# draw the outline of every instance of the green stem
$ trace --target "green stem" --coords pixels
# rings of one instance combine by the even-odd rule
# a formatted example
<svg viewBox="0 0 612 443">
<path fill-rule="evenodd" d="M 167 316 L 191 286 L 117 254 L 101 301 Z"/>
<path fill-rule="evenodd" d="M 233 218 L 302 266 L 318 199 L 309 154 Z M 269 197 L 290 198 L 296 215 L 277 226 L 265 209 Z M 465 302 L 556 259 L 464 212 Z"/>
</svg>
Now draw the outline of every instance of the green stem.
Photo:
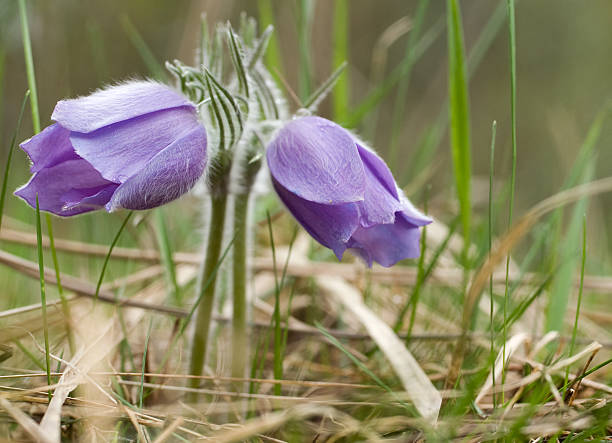
<svg viewBox="0 0 612 443">
<path fill-rule="evenodd" d="M 69 348 L 72 356 L 74 356 L 76 352 L 76 346 L 72 329 L 72 322 L 71 309 L 68 301 L 65 295 L 61 281 L 61 276 L 59 268 L 59 262 L 57 256 L 54 240 L 52 224 L 51 214 L 45 213 L 50 243 L 50 248 L 56 276 L 57 288 L 61 302 Z"/>
<path fill-rule="evenodd" d="M 201 300 L 197 313 L 192 345 L 190 367 L 190 375 L 201 376 L 205 360 L 216 285 L 216 267 L 219 259 L 223 236 L 227 198 L 225 194 L 218 195 L 211 198 L 211 209 L 207 248 L 198 285 L 198 296 Z M 197 388 L 201 381 L 196 378 L 192 378 L 189 385 L 193 388 Z"/>
<path fill-rule="evenodd" d="M 30 102 L 33 128 L 35 134 L 40 133 L 40 123 L 38 107 L 38 100 L 32 52 L 31 42 L 30 38 L 25 0 L 18 0 L 21 27 L 25 61 L 28 84 L 31 93 L 30 96 Z"/>
<path fill-rule="evenodd" d="M 46 295 L 43 258 L 41 223 L 38 195 L 36 193 L 36 227 L 38 251 L 38 258 L 40 282 L 41 308 L 42 313 L 44 337 L 45 353 L 45 366 L 47 377 L 47 382 L 49 386 L 51 385 L 50 366 L 50 355 L 49 340 L 46 301 Z M 51 400 L 52 396 L 50 389 L 48 392 L 48 399 Z"/>
<path fill-rule="evenodd" d="M 233 257 L 233 302 L 232 347 L 232 377 L 241 378 L 245 376 L 245 371 L 248 354 L 247 331 L 247 285 L 246 281 L 247 275 L 247 240 L 248 228 L 247 224 L 249 201 L 250 193 L 242 193 L 235 196 L 234 209 L 234 236 L 235 234 Z"/>
<path fill-rule="evenodd" d="M 512 227 L 516 174 L 517 152 L 516 123 L 516 62 L 515 9 L 514 0 L 507 0 L 507 7 L 509 22 L 509 42 L 510 64 L 510 91 L 511 95 L 510 99 L 511 123 L 512 161 L 512 171 L 510 187 L 510 196 L 508 222 L 508 226 Z M 510 254 L 508 253 L 506 259 L 505 289 L 503 307 L 504 320 L 503 327 L 502 377 L 501 384 L 505 382 L 505 363 L 507 332 L 507 316 L 509 292 L 509 278 Z M 502 390 L 502 403 L 504 400 L 504 393 Z"/>
<path fill-rule="evenodd" d="M 29 95 L 34 135 L 41 131 L 36 80 L 27 15 L 27 10 L 25 0 L 19 0 L 19 11 L 25 61 L 27 78 L 30 95 Z M 75 350 L 75 346 L 70 323 L 72 318 L 70 312 L 70 308 L 65 296 L 61 282 L 61 277 L 54 240 L 52 226 L 52 219 L 49 213 L 45 214 L 52 256 L 56 277 L 58 290 L 62 303 L 62 307 L 66 322 L 66 329 L 70 350 L 74 354 Z"/>
</svg>

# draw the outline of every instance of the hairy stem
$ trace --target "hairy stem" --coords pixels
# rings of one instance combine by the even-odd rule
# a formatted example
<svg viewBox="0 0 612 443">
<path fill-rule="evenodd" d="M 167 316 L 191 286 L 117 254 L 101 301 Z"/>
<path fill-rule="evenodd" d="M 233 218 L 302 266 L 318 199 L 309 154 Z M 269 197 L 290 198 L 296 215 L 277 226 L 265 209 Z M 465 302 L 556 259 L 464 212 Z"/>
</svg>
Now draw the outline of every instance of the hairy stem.
<svg viewBox="0 0 612 443">
<path fill-rule="evenodd" d="M 249 193 L 236 194 L 234 205 L 234 235 L 233 268 L 233 313 L 232 336 L 232 377 L 241 378 L 245 376 L 245 370 L 248 357 L 247 332 L 247 285 L 246 281 L 247 277 L 247 251 L 248 219 Z"/>
<path fill-rule="evenodd" d="M 216 285 L 216 269 L 220 254 L 222 243 L 227 199 L 226 195 L 212 196 L 211 203 L 211 209 L 207 248 L 198 283 L 198 292 L 197 299 L 201 299 L 197 312 L 196 321 L 192 343 L 192 348 L 190 366 L 190 374 L 197 376 L 202 375 L 207 349 L 209 332 Z M 190 381 L 190 386 L 196 389 L 201 381 L 193 377 Z"/>
</svg>

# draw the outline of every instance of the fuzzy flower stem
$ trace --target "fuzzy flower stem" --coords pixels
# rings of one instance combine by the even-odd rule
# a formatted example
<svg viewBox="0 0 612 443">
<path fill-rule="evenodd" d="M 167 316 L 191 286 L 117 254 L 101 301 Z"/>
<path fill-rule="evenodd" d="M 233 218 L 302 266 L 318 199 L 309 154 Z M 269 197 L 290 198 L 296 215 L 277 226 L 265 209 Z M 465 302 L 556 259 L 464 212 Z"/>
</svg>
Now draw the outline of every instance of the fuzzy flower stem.
<svg viewBox="0 0 612 443">
<path fill-rule="evenodd" d="M 246 281 L 247 275 L 247 260 L 248 212 L 250 192 L 237 194 L 234 203 L 234 226 L 233 277 L 233 302 L 232 347 L 232 377 L 241 378 L 245 376 L 246 361 L 248 357 L 247 342 L 247 285 Z"/>
<path fill-rule="evenodd" d="M 249 222 L 249 206 L 251 191 L 257 175 L 261 167 L 261 157 L 259 153 L 258 144 L 254 142 L 249 146 L 241 160 L 240 191 L 236 192 L 234 199 L 234 235 L 232 276 L 233 280 L 233 311 L 232 334 L 232 376 L 238 378 L 244 378 L 249 354 L 249 345 L 247 333 L 247 317 L 248 313 L 247 296 L 247 265 Z M 235 388 L 238 392 L 242 391 L 242 383 L 236 383 Z"/>
<path fill-rule="evenodd" d="M 226 194 L 220 194 L 212 197 L 211 204 L 210 222 L 206 254 L 199 278 L 198 295 L 201 299 L 197 314 L 192 345 L 190 367 L 190 374 L 197 376 L 202 375 L 207 349 L 208 339 L 216 285 L 216 279 L 215 272 L 219 258 L 223 239 L 223 232 L 227 200 Z M 193 388 L 198 388 L 200 381 L 196 378 L 192 378 L 189 385 Z"/>
</svg>

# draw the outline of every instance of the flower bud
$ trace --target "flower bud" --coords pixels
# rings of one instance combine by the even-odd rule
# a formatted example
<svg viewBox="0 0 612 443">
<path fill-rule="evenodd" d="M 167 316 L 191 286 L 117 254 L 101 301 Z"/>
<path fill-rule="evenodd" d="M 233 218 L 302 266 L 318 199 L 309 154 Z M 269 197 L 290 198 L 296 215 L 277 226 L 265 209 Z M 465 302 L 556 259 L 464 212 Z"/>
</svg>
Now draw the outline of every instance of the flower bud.
<svg viewBox="0 0 612 443">
<path fill-rule="evenodd" d="M 274 188 L 285 205 L 303 227 L 321 244 L 333 250 L 339 260 L 347 249 L 360 256 L 370 267 L 374 261 L 389 268 L 401 259 L 419 257 L 420 226 L 428 225 L 432 220 L 418 211 L 409 201 L 398 187 L 389 169 L 382 159 L 366 147 L 347 131 L 333 122 L 319 117 L 301 117 L 287 124 L 277 135 L 267 149 L 267 159 Z"/>
<path fill-rule="evenodd" d="M 62 216 L 70 216 L 102 208 L 110 212 L 120 208 L 137 210 L 153 208 L 172 201 L 187 192 L 203 174 L 206 163 L 206 131 L 199 121 L 195 106 L 183 96 L 164 85 L 150 81 L 135 81 L 100 90 L 88 96 L 58 102 L 51 118 L 56 122 L 20 145 L 32 161 L 31 171 L 33 175 L 28 183 L 14 192 L 34 208 L 38 194 L 40 209 Z"/>
</svg>

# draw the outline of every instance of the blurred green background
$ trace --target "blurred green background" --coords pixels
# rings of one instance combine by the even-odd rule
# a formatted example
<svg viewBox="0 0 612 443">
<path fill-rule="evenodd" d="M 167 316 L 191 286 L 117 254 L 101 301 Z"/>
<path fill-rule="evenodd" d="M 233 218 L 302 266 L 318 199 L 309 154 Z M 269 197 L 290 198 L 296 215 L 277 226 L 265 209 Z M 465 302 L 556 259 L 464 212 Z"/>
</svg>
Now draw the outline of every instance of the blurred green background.
<svg viewBox="0 0 612 443">
<path fill-rule="evenodd" d="M 135 28 L 160 62 L 177 58 L 191 64 L 198 42 L 200 16 L 205 11 L 211 23 L 230 21 L 237 25 L 242 11 L 258 18 L 261 5 L 271 5 L 283 65 L 276 68 L 291 89 L 300 93 L 300 58 L 299 29 L 302 11 L 297 0 L 248 1 L 212 0 L 191 1 L 115 0 L 28 0 L 28 8 L 42 123 L 46 126 L 56 101 L 62 98 L 86 94 L 108 83 L 149 76 L 150 71 L 131 39 L 130 30 Z M 518 147 L 516 215 L 559 190 L 595 117 L 612 96 L 612 3 L 608 0 L 533 0 L 517 1 L 517 113 Z M 481 218 L 485 217 L 488 187 L 490 130 L 492 121 L 497 120 L 496 192 L 500 195 L 511 169 L 510 104 L 507 27 L 504 22 L 470 81 L 474 206 Z M 348 24 L 350 113 L 403 60 L 417 3 L 416 0 L 349 0 Z M 407 186 L 418 172 L 410 169 L 419 142 L 447 105 L 447 49 L 443 26 L 435 41 L 414 66 L 399 127 L 398 161 L 390 166 L 400 173 L 400 185 Z M 23 95 L 27 88 L 17 5 L 15 0 L 0 0 L 0 156 L 3 166 Z M 333 34 L 334 0 L 320 0 L 312 3 L 309 51 L 312 88 L 325 80 L 333 70 Z M 421 184 L 431 184 L 429 212 L 440 219 L 449 219 L 457 213 L 448 138 L 446 134 L 437 146 L 432 160 L 426 163 L 432 171 Z M 609 225 L 612 197 L 602 196 L 592 199 L 588 218 L 591 270 L 602 271 L 612 247 Z M 390 136 L 397 92 L 397 85 L 354 129 L 385 157 L 389 152 Z M 57 236 L 78 238 L 98 243 L 109 242 L 123 215 L 90 214 L 83 217 L 56 223 Z M 461 1 L 466 45 L 469 53 L 499 1 Z M 612 161 L 612 126 L 606 122 L 595 152 L 597 156 L 595 177 L 610 176 Z M 177 249 L 197 249 L 197 220 L 186 224 L 172 221 Z M 28 179 L 26 156 L 20 151 L 14 156 L 9 185 L 11 191 Z M 422 34 L 445 22 L 445 1 L 430 1 Z M 5 211 L 8 216 L 33 226 L 35 213 L 12 196 Z M 189 198 L 172 204 L 188 209 L 184 215 L 196 214 L 195 199 Z M 31 120 L 27 111 L 18 140 L 31 136 Z M 327 98 L 320 108 L 321 115 L 332 117 L 331 99 Z M 498 216 L 496 232 L 502 233 L 507 223 L 502 211 Z M 423 194 L 412 186 L 410 195 L 420 207 Z M 401 31 L 389 41 L 394 29 Z"/>
</svg>

